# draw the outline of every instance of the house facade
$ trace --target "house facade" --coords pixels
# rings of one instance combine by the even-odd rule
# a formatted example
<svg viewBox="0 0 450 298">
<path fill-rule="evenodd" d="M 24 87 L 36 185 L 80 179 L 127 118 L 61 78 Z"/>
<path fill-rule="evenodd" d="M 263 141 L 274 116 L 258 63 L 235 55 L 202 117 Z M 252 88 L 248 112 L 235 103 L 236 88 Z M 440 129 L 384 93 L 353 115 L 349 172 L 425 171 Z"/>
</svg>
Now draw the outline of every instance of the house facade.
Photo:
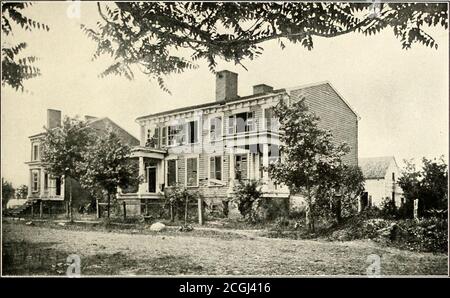
<svg viewBox="0 0 450 298">
<path fill-rule="evenodd" d="M 276 89 L 264 84 L 253 86 L 253 94 L 242 97 L 237 94 L 238 74 L 225 70 L 216 73 L 216 98 L 213 102 L 143 116 L 136 119 L 140 127 L 140 144 L 132 149 L 132 157 L 138 161 L 140 174 L 144 178 L 137 191 L 130 193 L 119 192 L 119 199 L 126 201 L 128 214 L 142 214 L 144 202 L 163 198 L 165 189 L 181 185 L 201 192 L 207 205 L 213 210 L 219 208 L 233 196 L 233 189 L 239 179 L 254 179 L 263 181 L 262 191 L 264 197 L 289 201 L 290 191 L 284 186 L 273 183 L 264 168 L 279 158 L 280 132 L 278 128 L 278 122 L 273 116 L 273 108 L 281 101 L 288 103 L 297 100 L 304 99 L 309 108 L 320 117 L 319 127 L 331 130 L 337 142 L 346 142 L 352 149 L 344 158 L 347 163 L 356 165 L 358 161 L 358 116 L 337 91 L 327 82 L 286 89 Z"/>
<path fill-rule="evenodd" d="M 31 146 L 30 160 L 26 162 L 29 168 L 29 181 L 28 188 L 27 205 L 31 206 L 36 203 L 41 204 L 45 202 L 48 208 L 54 207 L 58 210 L 66 208 L 65 204 L 68 193 L 64 177 L 55 177 L 48 173 L 41 159 L 41 144 L 46 132 L 42 132 L 29 137 Z M 119 136 L 121 140 L 131 146 L 135 146 L 139 144 L 139 140 L 108 118 L 99 118 L 91 116 L 85 116 L 85 120 L 95 133 L 101 133 L 106 132 L 108 128 L 113 129 Z M 88 198 L 88 194 L 81 187 L 77 181 L 71 179 L 74 204 L 82 204 L 86 202 Z M 61 111 L 57 110 L 47 109 L 47 129 L 56 129 L 61 126 Z"/>
<path fill-rule="evenodd" d="M 374 206 L 380 207 L 383 199 L 387 198 L 394 201 L 396 206 L 399 207 L 404 203 L 404 199 L 403 192 L 397 181 L 400 174 L 400 170 L 393 156 L 387 156 L 381 157 L 360 158 L 359 163 L 365 179 L 365 191 L 361 197 L 360 202 L 360 211 L 367 207 Z"/>
</svg>

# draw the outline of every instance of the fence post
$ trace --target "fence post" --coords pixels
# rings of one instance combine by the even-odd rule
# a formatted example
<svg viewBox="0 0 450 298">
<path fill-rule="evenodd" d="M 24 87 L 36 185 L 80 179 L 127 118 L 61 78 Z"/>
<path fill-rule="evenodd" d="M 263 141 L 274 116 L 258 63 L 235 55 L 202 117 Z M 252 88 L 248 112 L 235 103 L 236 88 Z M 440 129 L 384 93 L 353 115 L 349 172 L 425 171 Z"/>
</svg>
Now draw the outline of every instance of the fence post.
<svg viewBox="0 0 450 298">
<path fill-rule="evenodd" d="M 96 199 L 96 219 L 99 219 L 100 218 L 100 214 L 99 210 L 100 212 L 99 207 L 100 209 L 99 205 L 99 202 L 97 197 Z"/>
<path fill-rule="evenodd" d="M 126 203 L 124 199 L 123 204 L 123 212 L 124 222 L 126 219 Z"/>
<path fill-rule="evenodd" d="M 198 199 L 198 221 L 200 225 L 203 225 L 204 224 L 203 211 L 203 200 L 200 196 Z"/>
<path fill-rule="evenodd" d="M 40 207 L 39 213 L 39 217 L 42 218 L 43 216 L 43 202 L 44 201 L 40 200 L 40 205 L 39 209 Z"/>
</svg>

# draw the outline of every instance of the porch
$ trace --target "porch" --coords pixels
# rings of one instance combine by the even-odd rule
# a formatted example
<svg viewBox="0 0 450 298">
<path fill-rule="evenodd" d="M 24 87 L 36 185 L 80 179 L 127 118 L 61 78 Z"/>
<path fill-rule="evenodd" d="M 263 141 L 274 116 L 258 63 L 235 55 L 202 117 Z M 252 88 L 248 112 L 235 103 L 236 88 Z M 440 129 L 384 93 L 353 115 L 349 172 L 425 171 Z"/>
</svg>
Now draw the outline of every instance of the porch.
<svg viewBox="0 0 450 298">
<path fill-rule="evenodd" d="M 143 177 L 136 189 L 119 189 L 117 196 L 119 200 L 123 200 L 127 206 L 127 212 L 131 215 L 137 215 L 141 214 L 141 209 L 142 201 L 164 199 L 164 157 L 166 153 L 165 149 L 137 146 L 132 149 L 131 155 L 131 159 L 137 160 L 139 169 L 139 176 Z"/>
<path fill-rule="evenodd" d="M 262 183 L 262 187 L 263 197 L 272 198 L 285 198 L 289 197 L 289 190 L 286 186 L 275 184 L 269 177 L 268 171 L 263 169 L 268 167 L 270 163 L 274 162 L 280 158 L 278 143 L 257 143 L 249 145 L 241 144 L 235 142 L 227 144 L 227 150 L 230 156 L 230 163 L 229 167 L 230 171 L 230 184 L 226 195 L 231 198 L 234 194 L 234 186 L 241 180 L 260 180 Z"/>
</svg>

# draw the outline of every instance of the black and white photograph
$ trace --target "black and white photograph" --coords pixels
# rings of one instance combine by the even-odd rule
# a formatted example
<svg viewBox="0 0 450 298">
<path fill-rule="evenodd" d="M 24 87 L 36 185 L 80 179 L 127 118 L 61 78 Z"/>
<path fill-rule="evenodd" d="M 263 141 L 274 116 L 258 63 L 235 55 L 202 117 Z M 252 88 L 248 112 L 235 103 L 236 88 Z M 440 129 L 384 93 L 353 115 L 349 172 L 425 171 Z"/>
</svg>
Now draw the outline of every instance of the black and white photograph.
<svg viewBox="0 0 450 298">
<path fill-rule="evenodd" d="M 448 277 L 449 47 L 449 1 L 256 1 L 250 2 L 76 1 L 1 1 L 1 218 L 1 277 L 357 277 Z M 227 284 L 222 292 L 270 293 L 271 283 Z M 213 285 L 197 286 L 194 279 L 177 287 L 177 292 L 214 294 Z"/>
</svg>

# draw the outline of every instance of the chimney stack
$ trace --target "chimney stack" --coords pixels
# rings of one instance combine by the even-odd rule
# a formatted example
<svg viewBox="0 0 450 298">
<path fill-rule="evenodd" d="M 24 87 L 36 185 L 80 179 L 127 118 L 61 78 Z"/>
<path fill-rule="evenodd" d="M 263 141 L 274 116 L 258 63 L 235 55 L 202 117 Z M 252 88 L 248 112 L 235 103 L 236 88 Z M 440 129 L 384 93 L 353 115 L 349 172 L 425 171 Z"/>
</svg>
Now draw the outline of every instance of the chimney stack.
<svg viewBox="0 0 450 298">
<path fill-rule="evenodd" d="M 57 127 L 61 127 L 61 110 L 47 109 L 47 129 L 52 129 Z"/>
<path fill-rule="evenodd" d="M 223 70 L 216 73 L 216 101 L 230 100 L 238 97 L 237 93 L 238 83 L 238 74 L 227 70 Z"/>
<path fill-rule="evenodd" d="M 273 91 L 273 87 L 265 84 L 258 84 L 253 86 L 253 95 L 262 94 L 266 93 L 271 92 Z"/>
</svg>

